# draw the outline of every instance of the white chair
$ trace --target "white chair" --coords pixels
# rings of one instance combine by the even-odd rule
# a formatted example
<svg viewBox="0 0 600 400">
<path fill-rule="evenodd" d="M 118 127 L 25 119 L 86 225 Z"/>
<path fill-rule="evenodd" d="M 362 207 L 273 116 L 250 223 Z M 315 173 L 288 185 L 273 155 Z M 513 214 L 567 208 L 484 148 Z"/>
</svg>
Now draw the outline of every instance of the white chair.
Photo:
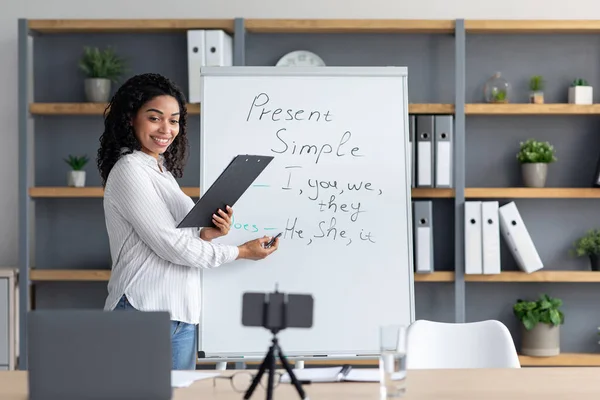
<svg viewBox="0 0 600 400">
<path fill-rule="evenodd" d="M 465 323 L 446 323 L 423 320 L 417 320 L 409 326 L 407 333 L 407 369 L 438 369 L 447 368 L 451 369 L 464 368 L 521 368 L 519 358 L 511 335 L 506 326 L 499 321 L 493 320 Z"/>
</svg>

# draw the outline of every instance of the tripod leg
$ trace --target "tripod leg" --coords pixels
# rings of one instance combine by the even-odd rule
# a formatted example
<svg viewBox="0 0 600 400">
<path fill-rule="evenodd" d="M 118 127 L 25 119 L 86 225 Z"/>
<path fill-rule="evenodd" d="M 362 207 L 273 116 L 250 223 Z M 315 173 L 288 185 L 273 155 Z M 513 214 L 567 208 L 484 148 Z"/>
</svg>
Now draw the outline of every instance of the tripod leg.
<svg viewBox="0 0 600 400">
<path fill-rule="evenodd" d="M 308 399 L 304 391 L 300 382 L 295 375 L 289 363 L 285 357 L 280 347 L 277 344 L 277 350 L 280 359 L 282 363 L 298 393 L 301 399 Z"/>
<path fill-rule="evenodd" d="M 268 379 L 267 392 L 267 396 L 266 400 L 272 400 L 273 397 L 274 383 L 275 367 L 276 369 L 275 362 L 275 354 L 273 351 L 273 355 L 270 359 L 269 372 Z M 275 348 L 275 346 L 272 347 Z"/>
<path fill-rule="evenodd" d="M 248 400 L 251 396 L 259 383 L 261 378 L 264 373 L 266 368 L 271 368 L 274 362 L 274 355 L 275 347 L 271 346 L 268 352 L 260 366 L 258 372 L 256 376 L 253 380 L 250 386 L 244 396 L 244 400 Z"/>
</svg>

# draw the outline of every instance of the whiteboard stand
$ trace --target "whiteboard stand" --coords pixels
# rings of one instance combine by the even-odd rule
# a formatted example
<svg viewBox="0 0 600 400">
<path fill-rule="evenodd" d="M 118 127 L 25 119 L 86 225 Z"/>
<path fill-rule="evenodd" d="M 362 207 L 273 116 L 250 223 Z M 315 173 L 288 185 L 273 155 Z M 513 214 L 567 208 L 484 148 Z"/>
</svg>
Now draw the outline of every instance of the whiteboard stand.
<svg viewBox="0 0 600 400">
<path fill-rule="evenodd" d="M 378 327 L 389 324 L 410 325 L 415 319 L 412 235 L 411 166 L 409 155 L 407 77 L 407 67 L 233 67 L 201 67 L 202 107 L 200 142 L 200 189 L 208 188 L 232 159 L 239 154 L 274 156 L 273 160 L 234 206 L 234 220 L 230 233 L 214 242 L 237 245 L 256 238 L 283 232 L 279 250 L 263 261 L 240 260 L 209 270 L 202 270 L 202 312 L 197 346 L 209 357 L 198 362 L 220 360 L 235 361 L 262 360 L 272 337 L 267 329 L 243 327 L 241 323 L 242 294 L 249 291 L 272 292 L 276 284 L 283 293 L 310 293 L 315 301 L 313 328 L 309 329 L 288 328 L 278 335 L 282 347 L 290 360 L 306 361 L 325 357 L 342 360 L 378 357 L 379 345 Z"/>
</svg>

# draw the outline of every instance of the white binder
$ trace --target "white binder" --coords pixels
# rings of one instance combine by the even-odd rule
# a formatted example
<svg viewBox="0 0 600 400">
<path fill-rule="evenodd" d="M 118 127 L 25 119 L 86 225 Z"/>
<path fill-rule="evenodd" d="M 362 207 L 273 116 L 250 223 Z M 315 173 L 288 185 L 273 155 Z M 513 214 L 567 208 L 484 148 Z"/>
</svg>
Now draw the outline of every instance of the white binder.
<svg viewBox="0 0 600 400">
<path fill-rule="evenodd" d="M 222 30 L 207 30 L 205 37 L 205 57 L 207 66 L 232 66 L 233 62 L 233 41 L 232 37 Z"/>
<path fill-rule="evenodd" d="M 483 269 L 483 274 L 499 274 L 501 271 L 500 235 L 499 220 L 499 201 L 483 201 L 481 209 L 482 233 L 482 247 Z"/>
<path fill-rule="evenodd" d="M 435 187 L 442 188 L 451 188 L 453 185 L 453 115 L 435 115 L 435 132 L 434 141 L 435 147 L 434 151 L 435 157 Z"/>
<path fill-rule="evenodd" d="M 188 87 L 189 91 L 188 98 L 188 103 L 200 103 L 201 84 L 200 81 L 200 68 L 204 66 L 231 66 L 233 63 L 233 41 L 232 37 L 222 30 L 187 30 L 187 37 L 188 75 Z"/>
<path fill-rule="evenodd" d="M 187 50 L 188 72 L 188 87 L 189 91 L 188 98 L 188 103 L 200 103 L 201 84 L 200 81 L 200 68 L 206 65 L 205 52 L 205 30 L 187 30 Z"/>
<path fill-rule="evenodd" d="M 543 268 L 543 263 L 538 253 L 514 201 L 504 205 L 499 208 L 499 215 L 501 232 L 516 262 L 520 269 L 528 273 L 534 272 Z"/>
<path fill-rule="evenodd" d="M 482 230 L 481 217 L 482 201 L 466 201 L 464 209 L 465 243 L 465 274 L 483 274 L 482 242 Z"/>
<path fill-rule="evenodd" d="M 418 115 L 416 119 L 417 136 L 416 141 L 417 151 L 416 149 L 417 157 L 417 187 L 434 187 L 434 148 L 433 144 L 434 128 L 434 115 Z"/>
</svg>

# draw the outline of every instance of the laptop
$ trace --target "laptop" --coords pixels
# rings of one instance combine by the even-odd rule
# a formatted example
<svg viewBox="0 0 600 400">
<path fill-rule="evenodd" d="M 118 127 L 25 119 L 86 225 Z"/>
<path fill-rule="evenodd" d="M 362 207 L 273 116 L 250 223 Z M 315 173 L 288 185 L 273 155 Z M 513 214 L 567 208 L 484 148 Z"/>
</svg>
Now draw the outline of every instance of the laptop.
<svg viewBox="0 0 600 400">
<path fill-rule="evenodd" d="M 28 380 L 30 400 L 85 400 L 90 399 L 167 400 L 172 398 L 171 378 L 172 356 L 170 329 L 170 317 L 168 312 L 111 311 L 71 309 L 67 310 L 37 310 L 28 312 Z"/>
</svg>

